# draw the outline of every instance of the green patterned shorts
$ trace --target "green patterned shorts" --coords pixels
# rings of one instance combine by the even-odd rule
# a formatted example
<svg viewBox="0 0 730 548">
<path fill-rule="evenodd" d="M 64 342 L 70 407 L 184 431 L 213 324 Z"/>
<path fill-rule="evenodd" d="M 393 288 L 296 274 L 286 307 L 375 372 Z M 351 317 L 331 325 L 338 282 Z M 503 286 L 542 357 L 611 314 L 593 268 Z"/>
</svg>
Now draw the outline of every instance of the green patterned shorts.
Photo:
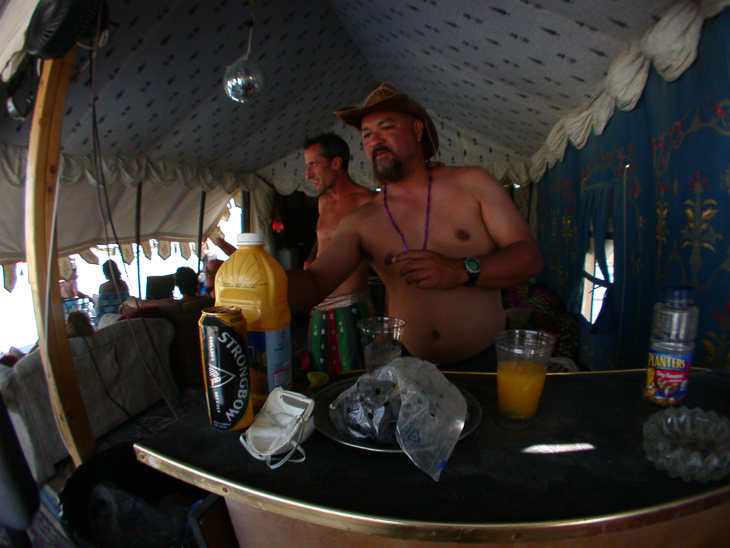
<svg viewBox="0 0 730 548">
<path fill-rule="evenodd" d="M 309 331 L 306 350 L 302 357 L 302 369 L 332 373 L 348 372 L 353 370 L 364 369 L 363 351 L 357 323 L 360 319 L 371 317 L 371 305 L 368 299 L 363 299 L 343 307 L 329 308 L 317 307 L 311 311 Z"/>
</svg>

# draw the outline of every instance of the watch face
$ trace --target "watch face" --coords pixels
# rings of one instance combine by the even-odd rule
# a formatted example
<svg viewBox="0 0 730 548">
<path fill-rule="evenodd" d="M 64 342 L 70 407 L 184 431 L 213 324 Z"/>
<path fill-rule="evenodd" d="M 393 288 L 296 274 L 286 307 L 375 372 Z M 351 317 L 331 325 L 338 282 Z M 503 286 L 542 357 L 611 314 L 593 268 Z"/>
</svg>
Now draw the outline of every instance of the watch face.
<svg viewBox="0 0 730 548">
<path fill-rule="evenodd" d="M 465 266 L 468 271 L 473 272 L 479 272 L 480 270 L 480 264 L 478 260 L 474 258 L 469 258 L 465 259 Z"/>
</svg>

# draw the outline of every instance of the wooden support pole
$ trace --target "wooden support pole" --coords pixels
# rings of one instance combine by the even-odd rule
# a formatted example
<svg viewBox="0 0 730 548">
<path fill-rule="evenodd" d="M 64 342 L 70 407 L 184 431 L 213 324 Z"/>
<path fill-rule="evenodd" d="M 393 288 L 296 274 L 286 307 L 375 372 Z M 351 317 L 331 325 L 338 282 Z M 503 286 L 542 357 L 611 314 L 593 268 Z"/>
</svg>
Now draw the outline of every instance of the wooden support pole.
<svg viewBox="0 0 730 548">
<path fill-rule="evenodd" d="M 57 189 L 60 153 L 60 138 L 66 92 L 76 52 L 74 48 L 62 58 L 44 62 L 31 129 L 27 161 L 25 226 L 26 252 L 41 354 L 55 418 L 65 446 L 77 466 L 96 452 L 96 445 L 82 397 L 67 336 L 60 295 L 58 263 L 56 245 L 50 246 L 53 227 L 53 210 Z"/>
</svg>

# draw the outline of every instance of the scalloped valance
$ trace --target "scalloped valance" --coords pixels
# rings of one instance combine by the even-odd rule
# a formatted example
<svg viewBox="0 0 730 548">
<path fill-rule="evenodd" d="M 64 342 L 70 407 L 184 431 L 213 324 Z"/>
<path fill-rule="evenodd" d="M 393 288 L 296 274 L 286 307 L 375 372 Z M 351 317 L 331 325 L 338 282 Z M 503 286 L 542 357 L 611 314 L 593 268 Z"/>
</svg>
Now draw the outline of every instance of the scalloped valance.
<svg viewBox="0 0 730 548">
<path fill-rule="evenodd" d="M 563 159 L 569 140 L 578 150 L 584 146 L 591 131 L 597 135 L 601 135 L 615 108 L 628 111 L 634 108 L 642 95 L 651 64 L 666 81 L 676 80 L 695 60 L 704 19 L 714 16 L 730 4 L 730 0 L 680 0 L 669 8 L 660 20 L 647 31 L 642 39 L 631 44 L 612 62 L 603 84 L 604 90 L 590 105 L 576 110 L 563 118 L 553 127 L 542 147 L 532 156 L 529 177 L 534 182 L 538 182 L 548 169 Z"/>
<path fill-rule="evenodd" d="M 198 187 L 206 192 L 221 187 L 225 192 L 232 193 L 239 188 L 250 190 L 256 187 L 258 179 L 245 174 L 218 171 L 203 167 L 156 159 L 144 156 L 114 156 L 101 158 L 102 175 L 107 182 L 118 182 L 131 188 L 144 181 L 163 186 L 180 185 L 189 189 Z M 0 180 L 14 187 L 25 187 L 27 148 L 0 142 Z M 59 186 L 69 187 L 82 183 L 97 185 L 98 181 L 92 158 L 88 156 L 76 156 L 61 154 L 60 165 Z"/>
<path fill-rule="evenodd" d="M 91 158 L 63 155 L 60 162 L 58 219 L 57 228 L 59 257 L 86 252 L 89 248 L 106 244 L 115 232 L 123 248 L 135 241 L 135 215 L 138 185 L 142 184 L 140 239 L 187 243 L 197 241 L 199 212 L 202 192 L 206 193 L 203 230 L 206 235 L 214 232 L 230 198 L 237 189 L 251 190 L 257 187 L 261 179 L 254 175 L 240 175 L 144 157 L 104 157 L 101 162 L 108 200 L 103 200 Z M 10 264 L 25 260 L 24 219 L 25 181 L 27 149 L 0 142 L 0 219 L 0 264 Z M 107 220 L 109 215 L 100 213 L 99 204 L 108 202 L 114 227 Z"/>
</svg>

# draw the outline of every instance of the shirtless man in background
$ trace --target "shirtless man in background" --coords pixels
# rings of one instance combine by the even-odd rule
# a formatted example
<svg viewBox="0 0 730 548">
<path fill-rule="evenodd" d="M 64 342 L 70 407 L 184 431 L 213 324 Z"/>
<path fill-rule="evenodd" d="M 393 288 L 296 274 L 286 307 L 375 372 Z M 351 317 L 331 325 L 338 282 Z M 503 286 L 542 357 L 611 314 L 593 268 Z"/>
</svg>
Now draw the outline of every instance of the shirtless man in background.
<svg viewBox="0 0 730 548">
<path fill-rule="evenodd" d="M 367 262 L 361 259 L 351 274 L 342 281 L 312 310 L 307 350 L 302 359 L 302 368 L 328 372 L 340 372 L 363 368 L 360 337 L 356 326 L 357 320 L 372 315 L 372 304 L 369 291 Z M 317 237 L 311 253 L 304 264 L 305 270 L 329 246 L 336 228 L 345 216 L 361 205 L 371 200 L 375 193 L 355 183 L 348 173 L 350 153 L 347 143 L 334 133 L 326 133 L 304 141 L 304 153 L 307 179 L 312 181 L 319 193 L 318 204 L 319 216 L 316 229 Z"/>
<path fill-rule="evenodd" d="M 293 309 L 306 308 L 338 286 L 366 259 L 384 282 L 389 294 L 389 314 L 407 321 L 402 343 L 410 354 L 450 370 L 475 371 L 496 370 L 495 335 L 506 327 L 500 289 L 516 285 L 538 274 L 543 266 L 542 255 L 526 224 L 500 183 L 483 169 L 476 167 L 450 167 L 426 163 L 438 151 L 438 141 L 435 126 L 424 109 L 409 97 L 388 84 L 381 84 L 365 101 L 362 108 L 349 108 L 335 112 L 343 121 L 361 131 L 365 150 L 376 176 L 383 186 L 383 192 L 342 220 L 327 247 L 305 271 L 288 271 L 290 304 Z"/>
</svg>

